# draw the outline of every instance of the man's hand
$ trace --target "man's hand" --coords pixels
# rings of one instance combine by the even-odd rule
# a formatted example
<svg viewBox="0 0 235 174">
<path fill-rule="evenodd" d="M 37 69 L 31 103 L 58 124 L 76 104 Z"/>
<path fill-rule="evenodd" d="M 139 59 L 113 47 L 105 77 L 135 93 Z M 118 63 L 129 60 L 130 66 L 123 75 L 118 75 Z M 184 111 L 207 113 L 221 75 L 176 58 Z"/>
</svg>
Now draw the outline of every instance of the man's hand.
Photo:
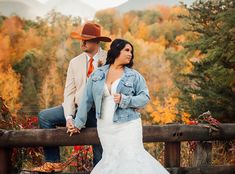
<svg viewBox="0 0 235 174">
<path fill-rule="evenodd" d="M 117 104 L 119 104 L 121 100 L 121 94 L 116 94 L 118 93 L 114 94 L 113 93 L 114 102 Z"/>
<path fill-rule="evenodd" d="M 71 136 L 75 133 L 80 133 L 80 129 L 75 127 L 73 128 L 68 128 L 67 133 L 69 133 L 69 136 Z"/>
<path fill-rule="evenodd" d="M 69 135 L 72 136 L 72 134 L 76 133 L 80 133 L 80 130 L 74 126 L 74 124 L 72 120 L 73 119 L 69 119 L 66 121 L 67 133 L 71 134 Z"/>
<path fill-rule="evenodd" d="M 74 125 L 72 119 L 73 118 L 66 120 L 66 128 L 69 129 L 74 128 Z"/>
</svg>

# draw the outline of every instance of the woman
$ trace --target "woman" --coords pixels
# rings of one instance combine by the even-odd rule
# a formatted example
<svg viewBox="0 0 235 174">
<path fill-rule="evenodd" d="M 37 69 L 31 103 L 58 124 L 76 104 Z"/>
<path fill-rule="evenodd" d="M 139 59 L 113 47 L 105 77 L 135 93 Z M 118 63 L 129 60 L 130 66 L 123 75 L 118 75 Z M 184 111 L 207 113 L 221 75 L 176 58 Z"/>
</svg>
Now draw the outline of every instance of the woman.
<svg viewBox="0 0 235 174">
<path fill-rule="evenodd" d="M 73 133 L 80 132 L 81 128 L 84 128 L 87 118 L 87 111 L 89 111 L 94 101 L 96 108 L 97 126 L 98 134 L 103 150 L 102 159 L 94 168 L 90 174 L 128 174 L 132 173 L 139 174 L 168 174 L 168 171 L 144 149 L 143 143 L 141 118 L 138 109 L 144 107 L 148 102 L 150 98 L 148 89 L 145 81 L 141 74 L 130 68 L 133 66 L 134 52 L 132 44 L 125 40 L 119 39 L 115 39 L 112 43 L 108 52 L 106 65 L 98 69 L 92 74 L 88 80 L 84 95 L 77 112 L 74 123 L 75 127 L 68 130 L 68 132 Z"/>
</svg>

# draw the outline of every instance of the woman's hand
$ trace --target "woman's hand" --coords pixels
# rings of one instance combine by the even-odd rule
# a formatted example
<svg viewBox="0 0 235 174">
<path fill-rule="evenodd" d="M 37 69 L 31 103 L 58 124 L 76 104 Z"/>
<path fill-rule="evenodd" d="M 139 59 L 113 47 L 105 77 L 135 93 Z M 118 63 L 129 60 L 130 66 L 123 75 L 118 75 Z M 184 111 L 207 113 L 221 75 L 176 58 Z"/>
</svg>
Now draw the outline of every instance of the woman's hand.
<svg viewBox="0 0 235 174">
<path fill-rule="evenodd" d="M 68 118 L 70 119 L 66 120 L 66 127 L 67 129 L 72 128 L 74 128 L 74 124 L 73 123 L 72 118 Z"/>
<path fill-rule="evenodd" d="M 121 100 L 121 94 L 116 94 L 118 93 L 114 94 L 113 93 L 114 102 L 117 104 L 119 104 Z"/>
<path fill-rule="evenodd" d="M 75 127 L 71 127 L 67 129 L 67 134 L 68 132 L 70 137 L 71 136 L 75 133 L 80 133 L 80 129 Z"/>
</svg>

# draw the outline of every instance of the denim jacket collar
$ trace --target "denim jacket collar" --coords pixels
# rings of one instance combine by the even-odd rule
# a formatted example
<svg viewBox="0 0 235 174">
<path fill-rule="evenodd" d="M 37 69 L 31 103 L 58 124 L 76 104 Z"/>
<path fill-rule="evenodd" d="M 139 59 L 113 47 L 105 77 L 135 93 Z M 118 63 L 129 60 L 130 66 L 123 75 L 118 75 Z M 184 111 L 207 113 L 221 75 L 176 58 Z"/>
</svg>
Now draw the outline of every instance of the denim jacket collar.
<svg viewBox="0 0 235 174">
<path fill-rule="evenodd" d="M 135 75 L 135 74 L 132 69 L 125 66 L 124 70 L 124 74 L 123 75 L 127 77 L 134 75 Z M 110 65 L 111 64 L 106 64 L 108 65 L 105 65 L 100 68 L 99 67 L 99 71 L 103 72 L 105 75 L 106 75 L 109 69 Z M 104 74 L 100 74 L 98 72 L 97 76 L 99 74 L 99 75 L 103 75 Z"/>
</svg>

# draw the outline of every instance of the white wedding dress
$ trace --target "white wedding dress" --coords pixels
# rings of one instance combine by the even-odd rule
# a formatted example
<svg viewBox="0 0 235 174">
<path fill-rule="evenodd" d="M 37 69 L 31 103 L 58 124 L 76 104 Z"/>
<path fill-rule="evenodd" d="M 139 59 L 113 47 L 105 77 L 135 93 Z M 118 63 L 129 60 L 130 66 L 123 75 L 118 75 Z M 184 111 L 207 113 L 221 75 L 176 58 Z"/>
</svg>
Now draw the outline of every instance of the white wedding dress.
<svg viewBox="0 0 235 174">
<path fill-rule="evenodd" d="M 123 123 L 113 123 L 113 117 L 115 106 L 112 94 L 114 94 L 120 79 L 117 79 L 111 86 L 111 95 L 106 84 L 104 86 L 104 90 L 102 103 L 101 114 L 101 119 L 97 119 L 97 126 L 98 134 L 103 150 L 102 159 L 98 163 L 92 170 L 91 174 L 169 174 L 169 172 L 154 158 L 144 149 L 142 138 L 142 124 L 140 118 L 135 120 L 130 121 Z"/>
</svg>

